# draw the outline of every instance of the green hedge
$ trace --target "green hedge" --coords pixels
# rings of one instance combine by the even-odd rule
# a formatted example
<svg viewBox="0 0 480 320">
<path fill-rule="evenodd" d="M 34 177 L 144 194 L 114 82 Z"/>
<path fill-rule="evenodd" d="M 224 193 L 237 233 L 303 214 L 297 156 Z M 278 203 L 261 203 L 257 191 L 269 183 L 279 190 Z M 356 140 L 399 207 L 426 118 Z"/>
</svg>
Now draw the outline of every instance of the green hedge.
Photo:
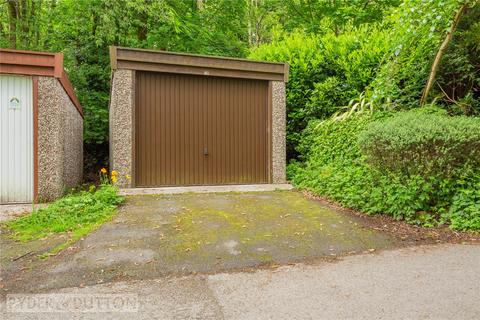
<svg viewBox="0 0 480 320">
<path fill-rule="evenodd" d="M 310 35 L 297 31 L 252 50 L 249 57 L 258 60 L 288 62 L 290 67 L 289 80 L 287 84 L 286 98 L 287 118 L 287 151 L 289 158 L 296 157 L 295 149 L 300 140 L 301 133 L 305 128 L 310 120 L 328 118 L 342 107 L 348 105 L 349 101 L 358 97 L 375 76 L 377 67 L 388 49 L 387 32 L 376 26 L 364 26 L 357 28 L 349 28 L 339 35 L 330 32 L 320 35 Z"/>
<path fill-rule="evenodd" d="M 417 112 L 403 112 L 388 120 L 374 123 L 359 135 L 359 144 L 361 151 L 366 157 L 368 163 L 381 170 L 388 170 L 407 175 L 419 175 L 427 177 L 433 175 L 445 178 L 455 177 L 459 174 L 458 170 L 465 170 L 465 168 L 474 168 L 480 165 L 480 118 L 450 117 L 439 114 L 433 114 Z"/>
<path fill-rule="evenodd" d="M 436 124 L 431 126 L 442 128 L 448 133 L 445 123 L 465 124 L 464 118 L 451 118 L 441 115 L 426 115 L 416 112 L 410 113 L 382 113 L 371 116 L 364 114 L 342 121 L 325 120 L 311 122 L 305 131 L 299 148 L 303 161 L 290 164 L 288 168 L 289 177 L 297 187 L 310 190 L 317 194 L 333 199 L 347 207 L 357 209 L 367 213 L 389 214 L 397 219 L 403 219 L 409 222 L 429 226 L 447 223 L 455 230 L 480 230 L 480 197 L 479 193 L 480 179 L 480 169 L 471 165 L 478 159 L 467 158 L 463 161 L 447 161 L 451 155 L 447 154 L 447 159 L 439 160 L 430 157 L 423 159 L 419 163 L 428 163 L 428 159 L 442 163 L 448 163 L 455 175 L 450 174 L 442 175 L 442 170 L 433 171 L 429 174 L 408 166 L 418 166 L 417 157 L 411 157 L 416 161 L 400 160 L 407 170 L 397 170 L 396 166 L 386 168 L 383 163 L 390 163 L 384 159 L 372 165 L 372 154 L 363 155 L 364 144 L 370 143 L 373 132 L 380 137 L 394 137 L 392 128 L 406 119 L 416 118 Z M 410 127 L 410 135 L 415 144 L 425 144 L 424 140 L 418 139 L 415 126 L 406 125 L 404 129 L 406 134 Z M 395 156 L 378 153 L 387 159 Z M 452 143 L 451 147 L 462 144 Z M 470 152 L 467 146 L 462 146 Z M 411 144 L 398 144 L 409 146 Z"/>
</svg>

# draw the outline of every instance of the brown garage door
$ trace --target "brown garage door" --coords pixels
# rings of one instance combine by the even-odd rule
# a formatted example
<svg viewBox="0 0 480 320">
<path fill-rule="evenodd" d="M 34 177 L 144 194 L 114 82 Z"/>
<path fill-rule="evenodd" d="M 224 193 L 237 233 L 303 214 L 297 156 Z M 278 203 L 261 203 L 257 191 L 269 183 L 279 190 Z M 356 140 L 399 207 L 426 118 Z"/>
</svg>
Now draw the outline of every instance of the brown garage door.
<svg viewBox="0 0 480 320">
<path fill-rule="evenodd" d="M 267 183 L 269 179 L 269 151 L 268 82 L 256 80 L 210 77 L 142 72 L 137 72 L 136 86 L 135 141 L 135 180 L 137 186 L 198 185 L 227 184 Z"/>
</svg>

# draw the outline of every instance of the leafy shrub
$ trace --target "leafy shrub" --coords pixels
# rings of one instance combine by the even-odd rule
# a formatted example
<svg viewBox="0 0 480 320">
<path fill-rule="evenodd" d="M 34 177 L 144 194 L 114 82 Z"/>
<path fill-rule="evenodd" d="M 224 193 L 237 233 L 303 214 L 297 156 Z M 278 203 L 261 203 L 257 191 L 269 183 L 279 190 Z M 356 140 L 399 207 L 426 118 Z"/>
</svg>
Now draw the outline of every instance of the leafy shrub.
<svg viewBox="0 0 480 320">
<path fill-rule="evenodd" d="M 95 191 L 88 192 L 84 191 L 68 195 L 56 201 L 45 208 L 36 210 L 30 214 L 5 223 L 6 227 L 13 231 L 12 237 L 17 240 L 24 241 L 41 238 L 47 236 L 52 233 L 57 233 L 69 231 L 78 232 L 82 235 L 109 219 L 112 215 L 117 207 L 123 200 L 117 193 L 117 188 L 111 185 L 102 185 Z"/>
<path fill-rule="evenodd" d="M 320 35 L 308 35 L 300 32 L 296 32 L 275 40 L 270 44 L 263 45 L 253 50 L 250 55 L 252 59 L 273 61 L 288 62 L 290 66 L 290 72 L 286 95 L 287 115 L 287 151 L 289 158 L 296 156 L 295 148 L 300 140 L 301 133 L 310 120 L 328 118 L 351 100 L 358 97 L 375 76 L 378 65 L 388 49 L 385 31 L 374 26 L 364 26 L 357 28 L 348 28 L 340 35 L 330 32 Z"/>
<path fill-rule="evenodd" d="M 308 160 L 313 157 L 317 163 L 326 164 L 331 162 L 335 162 L 339 163 L 355 161 L 361 156 L 360 150 L 356 142 L 356 138 L 359 130 L 363 130 L 367 125 L 375 119 L 382 118 L 387 115 L 377 114 L 373 117 L 366 115 L 362 115 L 352 118 L 347 121 L 336 121 L 332 119 L 322 120 L 315 120 L 311 121 L 303 133 L 301 142 L 297 149 L 301 154 L 301 159 Z"/>
<path fill-rule="evenodd" d="M 289 177 L 297 187 L 310 190 L 315 193 L 332 199 L 347 207 L 373 214 L 381 213 L 390 215 L 397 219 L 403 219 L 409 222 L 429 226 L 450 222 L 452 228 L 466 230 L 479 230 L 478 220 L 480 215 L 478 191 L 479 183 L 474 184 L 469 177 L 479 175 L 478 167 L 470 170 L 456 170 L 456 176 L 443 177 L 435 174 L 417 174 L 415 170 L 391 170 L 379 165 L 370 165 L 359 146 L 359 136 L 365 134 L 373 127 L 382 126 L 386 123 L 394 123 L 405 117 L 405 113 L 376 113 L 372 115 L 365 113 L 355 115 L 342 121 L 328 120 L 311 122 L 305 131 L 298 149 L 301 154 L 300 161 L 291 163 L 288 168 Z M 411 113 L 418 117 L 429 116 L 437 116 L 429 111 Z M 408 164 L 416 165 L 415 160 Z"/>
<path fill-rule="evenodd" d="M 413 112 L 403 112 L 387 120 L 374 123 L 358 136 L 360 148 L 368 163 L 380 170 L 388 170 L 407 175 L 436 176 L 444 178 L 455 177 L 459 169 L 464 171 L 466 167 L 473 168 L 480 165 L 480 119 L 463 117 L 451 117 L 442 115 Z"/>
<path fill-rule="evenodd" d="M 357 91 L 350 88 L 349 89 L 347 84 L 336 76 L 332 76 L 321 82 L 314 83 L 313 88 L 310 94 L 310 97 L 305 109 L 307 118 L 314 118 L 323 119 L 327 118 L 336 112 L 340 106 L 357 93 Z"/>
<path fill-rule="evenodd" d="M 295 33 L 287 37 L 267 45 L 263 45 L 256 49 L 249 55 L 251 59 L 286 62 L 290 64 L 289 80 L 287 84 L 286 93 L 287 123 L 287 152 L 290 156 L 295 153 L 294 148 L 299 138 L 300 133 L 309 120 L 306 116 L 306 106 L 310 97 L 310 92 L 314 89 L 314 84 L 321 81 L 321 74 L 318 70 L 322 59 L 318 50 L 319 40 L 317 36 L 310 36 L 300 33 Z"/>
<path fill-rule="evenodd" d="M 315 120 L 310 122 L 303 135 L 298 150 L 301 154 L 300 159 L 304 162 L 292 162 L 288 167 L 288 173 L 289 177 L 297 187 L 305 188 L 338 201 L 348 207 L 360 209 L 368 207 L 364 201 L 368 201 L 365 193 L 370 191 L 370 187 L 373 183 L 373 177 L 366 167 L 362 165 L 360 151 L 356 142 L 358 133 L 377 117 L 364 114 L 350 118 L 346 121 L 322 120 Z"/>
<path fill-rule="evenodd" d="M 460 181 L 460 188 L 456 193 L 452 200 L 452 204 L 448 213 L 445 217 L 447 219 L 451 222 L 452 228 L 459 230 L 480 230 L 480 174 L 476 175 L 470 182 Z"/>
</svg>

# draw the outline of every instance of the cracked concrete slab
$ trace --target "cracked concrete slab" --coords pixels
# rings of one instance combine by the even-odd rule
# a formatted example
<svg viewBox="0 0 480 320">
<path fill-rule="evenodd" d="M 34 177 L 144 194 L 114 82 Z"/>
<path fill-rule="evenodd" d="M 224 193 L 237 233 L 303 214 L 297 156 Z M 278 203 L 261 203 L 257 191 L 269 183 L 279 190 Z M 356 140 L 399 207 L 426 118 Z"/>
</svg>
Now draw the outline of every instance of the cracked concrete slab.
<svg viewBox="0 0 480 320">
<path fill-rule="evenodd" d="M 43 203 L 41 204 L 0 204 L 0 222 L 15 219 L 23 215 L 28 214 L 37 209 L 46 208 L 48 204 Z"/>
</svg>

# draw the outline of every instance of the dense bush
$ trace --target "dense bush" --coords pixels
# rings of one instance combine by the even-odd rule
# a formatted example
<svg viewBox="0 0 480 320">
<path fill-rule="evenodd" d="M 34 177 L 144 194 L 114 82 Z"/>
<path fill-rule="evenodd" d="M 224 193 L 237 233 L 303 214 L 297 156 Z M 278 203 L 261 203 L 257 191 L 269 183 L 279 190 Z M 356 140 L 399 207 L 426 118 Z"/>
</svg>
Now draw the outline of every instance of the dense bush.
<svg viewBox="0 0 480 320">
<path fill-rule="evenodd" d="M 365 91 L 364 99 L 373 104 L 377 110 L 401 110 L 417 108 L 434 58 L 451 25 L 460 4 L 457 0 L 405 0 L 399 7 L 392 6 L 382 21 L 355 27 L 343 26 L 341 33 L 330 31 L 327 26 L 318 25 L 322 31 L 311 34 L 298 31 L 290 34 L 277 36 L 270 44 L 265 44 L 252 50 L 250 57 L 255 59 L 277 61 L 287 61 L 290 65 L 290 78 L 287 87 L 287 147 L 289 159 L 298 155 L 294 150 L 300 142 L 301 132 L 312 119 L 326 119 Z M 430 101 L 437 101 L 452 114 L 474 114 L 480 111 L 480 87 L 478 63 L 479 50 L 478 37 L 480 6 L 476 5 L 467 9 L 440 66 Z"/>
<path fill-rule="evenodd" d="M 388 120 L 374 123 L 359 135 L 359 145 L 362 152 L 366 157 L 366 161 L 380 170 L 388 170 L 405 175 L 436 176 L 444 178 L 457 177 L 459 168 L 463 171 L 480 165 L 480 118 L 450 117 L 439 114 L 432 114 L 416 112 L 403 112 Z"/>
<path fill-rule="evenodd" d="M 479 229 L 478 220 L 480 216 L 478 190 L 479 169 L 465 170 L 455 167 L 456 176 L 443 177 L 433 174 L 426 175 L 409 168 L 405 171 L 399 170 L 387 170 L 378 164 L 370 165 L 360 149 L 358 139 L 372 128 L 378 128 L 389 123 L 395 123 L 411 114 L 378 113 L 373 115 L 365 114 L 354 116 L 343 121 L 328 120 L 311 122 L 306 130 L 299 148 L 303 162 L 294 162 L 289 167 L 289 176 L 297 187 L 308 189 L 318 194 L 335 200 L 347 207 L 361 210 L 368 213 L 386 213 L 398 219 L 404 219 L 410 222 L 426 225 L 433 225 L 441 223 L 450 223 L 453 229 L 472 230 Z M 452 120 L 446 116 L 432 114 L 428 117 L 444 117 L 444 121 Z M 415 127 L 411 127 L 411 135 L 415 136 Z M 404 165 L 416 165 L 416 161 L 408 162 Z M 413 113 L 417 117 L 423 117 L 422 113 Z M 420 138 L 419 144 L 424 143 Z M 477 180 L 471 178 L 477 176 Z"/>
<path fill-rule="evenodd" d="M 386 32 L 373 25 L 356 28 L 348 28 L 341 36 L 330 32 L 320 35 L 309 35 L 299 32 L 279 38 L 268 44 L 255 49 L 250 53 L 250 58 L 261 60 L 288 62 L 290 66 L 290 73 L 287 85 L 287 151 L 290 159 L 296 155 L 295 148 L 299 141 L 301 133 L 311 119 L 326 119 L 351 100 L 358 97 L 375 76 L 376 69 L 388 48 L 386 44 Z"/>
<path fill-rule="evenodd" d="M 480 174 L 477 173 L 477 175 L 466 181 L 459 181 L 460 186 L 452 200 L 452 204 L 446 218 L 451 222 L 452 228 L 460 230 L 480 230 Z"/>
</svg>

